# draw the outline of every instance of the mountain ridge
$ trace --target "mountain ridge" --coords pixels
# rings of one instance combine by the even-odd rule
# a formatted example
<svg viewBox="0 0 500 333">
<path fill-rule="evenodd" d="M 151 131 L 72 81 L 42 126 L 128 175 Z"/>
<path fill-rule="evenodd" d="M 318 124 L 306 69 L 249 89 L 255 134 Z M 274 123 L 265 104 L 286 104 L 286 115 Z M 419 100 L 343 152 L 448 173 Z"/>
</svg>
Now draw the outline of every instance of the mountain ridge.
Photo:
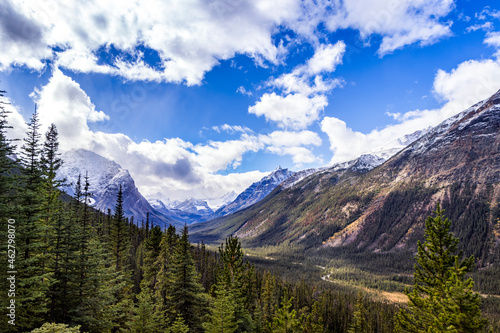
<svg viewBox="0 0 500 333">
<path fill-rule="evenodd" d="M 380 253 L 414 248 L 417 240 L 422 239 L 424 217 L 430 215 L 437 202 L 441 202 L 454 222 L 454 231 L 461 240 L 463 250 L 476 256 L 483 265 L 492 260 L 500 240 L 495 230 L 500 230 L 500 211 L 498 201 L 500 190 L 500 128 L 500 91 L 490 98 L 478 103 L 435 127 L 384 163 L 367 172 L 351 168 L 332 167 L 307 177 L 290 188 L 279 186 L 268 198 L 241 212 L 199 225 L 191 230 L 193 239 L 218 240 L 231 234 L 241 237 L 246 246 L 264 246 L 280 244 L 293 244 L 294 248 L 310 249 L 333 248 Z"/>
</svg>

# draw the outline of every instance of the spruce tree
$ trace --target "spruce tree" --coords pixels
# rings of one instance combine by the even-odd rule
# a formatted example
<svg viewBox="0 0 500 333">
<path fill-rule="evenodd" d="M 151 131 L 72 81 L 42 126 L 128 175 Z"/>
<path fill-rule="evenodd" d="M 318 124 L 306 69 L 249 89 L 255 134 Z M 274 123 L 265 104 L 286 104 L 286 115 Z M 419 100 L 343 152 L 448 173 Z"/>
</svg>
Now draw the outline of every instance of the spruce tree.
<svg viewBox="0 0 500 333">
<path fill-rule="evenodd" d="M 210 315 L 208 321 L 204 323 L 205 333 L 231 333 L 236 332 L 238 325 L 235 314 L 236 303 L 230 289 L 225 282 L 222 281 L 215 286 L 215 297 L 213 300 L 210 310 Z"/>
<path fill-rule="evenodd" d="M 14 157 L 15 148 L 12 144 L 12 140 L 7 138 L 7 129 L 13 128 L 8 123 L 7 117 L 10 112 L 5 109 L 5 102 L 1 99 L 4 95 L 5 91 L 0 91 L 0 218 L 2 222 L 2 226 L 6 226 L 7 219 L 12 218 L 13 203 L 15 184 L 15 179 L 12 171 L 15 166 Z M 1 229 L 6 230 L 6 227 Z"/>
<path fill-rule="evenodd" d="M 271 329 L 276 306 L 276 281 L 274 276 L 270 272 L 266 272 L 264 276 L 264 284 L 262 288 L 260 301 L 261 305 L 262 320 L 262 324 L 263 332 L 271 332 Z"/>
<path fill-rule="evenodd" d="M 244 254 L 241 248 L 241 244 L 237 237 L 229 236 L 219 248 L 219 253 L 223 264 L 221 277 L 230 290 L 235 300 L 235 317 L 238 324 L 237 332 L 241 332 L 252 329 L 253 325 L 252 319 L 248 310 L 249 303 L 248 299 L 249 293 L 245 296 L 244 291 L 248 291 L 244 283 L 245 277 L 245 269 L 246 267 L 243 261 Z"/>
<path fill-rule="evenodd" d="M 186 325 L 184 320 L 181 315 L 178 315 L 173 323 L 166 332 L 169 333 L 189 333 L 190 331 L 189 327 Z"/>
<path fill-rule="evenodd" d="M 465 280 L 465 274 L 473 269 L 474 263 L 474 256 L 461 260 L 462 252 L 456 254 L 459 240 L 450 233 L 450 221 L 443 218 L 444 212 L 438 203 L 434 217 L 429 216 L 425 223 L 425 243 L 418 242 L 418 251 L 416 259 L 413 291 L 405 290 L 409 299 L 408 310 L 402 309 L 397 316 L 396 330 L 402 332 L 477 332 L 484 328 L 486 321 L 481 317 L 480 308 L 480 295 L 472 291 L 473 285 L 472 278 Z"/>
<path fill-rule="evenodd" d="M 296 311 L 291 309 L 292 305 L 293 297 L 289 298 L 287 289 L 286 288 L 284 294 L 282 298 L 281 306 L 276 312 L 273 321 L 273 326 L 272 333 L 291 333 L 298 332 L 300 329 L 301 319 L 297 318 L 297 314 Z"/>
<path fill-rule="evenodd" d="M 115 267 L 117 271 L 121 271 L 124 267 L 127 261 L 128 245 L 128 230 L 125 218 L 123 207 L 123 193 L 121 183 L 117 195 L 117 199 L 115 207 L 115 212 L 113 216 L 111 229 L 110 236 L 110 241 L 111 251 L 114 257 Z"/>
<path fill-rule="evenodd" d="M 19 209 L 17 238 L 18 260 L 19 282 L 16 294 L 19 306 L 17 314 L 19 324 L 21 329 L 29 329 L 41 325 L 48 311 L 48 290 L 52 282 L 51 273 L 46 270 L 47 250 L 47 243 L 45 239 L 48 226 L 45 224 L 43 206 L 45 194 L 44 174 L 41 163 L 42 148 L 40 139 L 41 135 L 39 131 L 40 125 L 36 109 L 28 124 L 28 129 L 21 151 L 21 185 L 24 189 L 19 192 Z"/>
<path fill-rule="evenodd" d="M 15 210 L 15 195 L 17 178 L 14 172 L 15 164 L 13 158 L 15 150 L 11 140 L 7 138 L 7 130 L 12 127 L 8 125 L 8 115 L 10 112 L 5 109 L 6 102 L 2 99 L 4 95 L 5 91 L 0 91 L 0 237 L 3 241 L 0 241 L 0 256 L 2 259 L 0 263 L 0 287 L 4 291 L 10 290 L 7 278 L 7 271 L 13 270 L 8 266 L 12 263 L 15 266 L 15 261 L 8 256 L 14 254 L 11 247 L 9 253 L 8 249 L 9 235 L 13 236 L 17 227 L 15 223 L 9 224 L 7 220 L 15 218 L 14 214 Z M 7 309 L 9 297 L 0 297 L 0 314 L 1 318 L 7 318 Z M 6 332 L 13 330 L 12 325 L 8 324 L 6 319 L 0 322 L 0 331 Z M 10 244 L 11 246 L 16 244 Z"/>
<path fill-rule="evenodd" d="M 154 284 L 154 289 L 153 293 L 155 301 L 155 314 L 159 319 L 161 328 L 166 328 L 171 321 L 175 319 L 176 315 L 173 309 L 171 284 L 173 277 L 174 254 L 177 248 L 179 241 L 179 237 L 176 233 L 176 228 L 170 225 L 161 239 L 158 250 L 156 248 L 156 244 L 161 233 L 161 229 L 157 227 L 152 228 L 150 238 L 148 243 L 152 246 L 153 253 L 157 258 L 152 268 L 147 270 L 145 274 L 146 281 L 150 286 Z M 154 253 L 158 251 L 156 255 Z"/>
<path fill-rule="evenodd" d="M 196 271 L 192 250 L 188 238 L 188 229 L 185 225 L 183 231 L 176 248 L 173 260 L 172 271 L 172 279 L 169 292 L 171 296 L 172 309 L 176 314 L 181 315 L 191 332 L 198 332 L 202 331 L 202 318 L 206 312 L 206 299 Z"/>
<path fill-rule="evenodd" d="M 322 333 L 324 330 L 324 323 L 323 316 L 321 312 L 319 301 L 315 301 L 312 307 L 311 312 L 306 315 L 304 322 L 303 329 L 303 333 Z"/>
<path fill-rule="evenodd" d="M 367 333 L 371 331 L 369 324 L 366 317 L 367 315 L 367 311 L 364 302 L 363 297 L 361 293 L 359 293 L 358 298 L 355 305 L 355 309 L 352 321 L 349 326 L 348 333 Z"/>
</svg>

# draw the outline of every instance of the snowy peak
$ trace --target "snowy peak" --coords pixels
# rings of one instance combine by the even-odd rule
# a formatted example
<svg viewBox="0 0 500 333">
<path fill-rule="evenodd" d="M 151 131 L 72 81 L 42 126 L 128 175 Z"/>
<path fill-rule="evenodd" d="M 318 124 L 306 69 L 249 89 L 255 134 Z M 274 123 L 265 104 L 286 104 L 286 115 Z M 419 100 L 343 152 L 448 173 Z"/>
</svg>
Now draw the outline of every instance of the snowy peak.
<svg viewBox="0 0 500 333">
<path fill-rule="evenodd" d="M 126 217 L 134 217 L 136 221 L 145 220 L 148 211 L 154 223 L 174 222 L 167 219 L 156 211 L 140 193 L 137 188 L 133 179 L 127 170 L 122 168 L 119 164 L 93 152 L 82 149 L 67 151 L 61 157 L 64 162 L 57 175 L 59 179 L 66 179 L 68 186 L 63 189 L 70 195 L 74 195 L 74 187 L 77 182 L 79 175 L 82 177 L 81 181 L 83 186 L 84 181 L 83 177 L 87 174 L 89 178 L 90 192 L 94 195 L 90 203 L 94 208 L 106 212 L 109 208 L 113 213 L 116 203 L 116 199 L 119 187 L 122 187 L 124 199 L 124 209 Z"/>
<path fill-rule="evenodd" d="M 78 180 L 78 176 L 81 175 L 83 183 L 83 177 L 88 174 L 90 181 L 90 191 L 97 197 L 101 194 L 113 178 L 117 179 L 129 176 L 128 171 L 123 169 L 116 163 L 88 150 L 80 149 L 76 150 L 72 150 L 65 153 L 61 156 L 64 162 L 62 167 L 58 170 L 58 179 L 66 179 L 69 186 L 64 189 L 68 194 L 73 195 L 74 193 L 74 186 Z"/>
<path fill-rule="evenodd" d="M 299 171 L 294 173 L 279 185 L 285 189 L 292 187 L 303 179 L 313 174 L 326 170 L 329 167 L 322 167 L 320 168 L 312 168 Z"/>
<path fill-rule="evenodd" d="M 218 209 L 215 214 L 215 217 L 224 216 L 248 207 L 263 199 L 272 192 L 275 188 L 295 173 L 279 166 L 275 171 L 264 177 L 259 181 L 254 183 L 243 192 L 232 202 Z"/>
<path fill-rule="evenodd" d="M 187 213 L 204 215 L 208 215 L 213 213 L 213 210 L 209 207 L 207 202 L 198 199 L 192 198 L 190 198 L 180 203 L 174 207 L 175 209 L 180 210 Z"/>
</svg>

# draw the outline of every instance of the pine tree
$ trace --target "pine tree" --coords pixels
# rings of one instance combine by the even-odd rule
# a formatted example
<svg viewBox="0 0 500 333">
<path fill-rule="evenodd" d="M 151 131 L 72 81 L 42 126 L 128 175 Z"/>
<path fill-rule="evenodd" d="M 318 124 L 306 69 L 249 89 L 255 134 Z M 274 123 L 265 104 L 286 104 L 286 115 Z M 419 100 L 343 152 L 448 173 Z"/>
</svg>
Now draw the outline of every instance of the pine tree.
<svg viewBox="0 0 500 333">
<path fill-rule="evenodd" d="M 318 301 L 314 301 L 312 308 L 310 313 L 306 315 L 304 322 L 303 329 L 303 333 L 322 333 L 324 330 L 324 325 L 323 316 L 320 310 L 320 305 Z"/>
<path fill-rule="evenodd" d="M 47 257 L 47 242 L 43 242 L 47 232 L 47 226 L 44 222 L 43 200 L 45 196 L 44 174 L 41 163 L 42 148 L 40 140 L 41 136 L 39 131 L 40 125 L 36 109 L 28 124 L 27 136 L 21 149 L 21 185 L 24 189 L 19 192 L 19 220 L 17 233 L 19 242 L 16 242 L 18 246 L 18 271 L 20 272 L 18 276 L 19 286 L 16 294 L 19 307 L 17 314 L 21 329 L 28 329 L 41 325 L 48 310 L 48 289 L 53 282 L 51 275 L 45 268 Z"/>
<path fill-rule="evenodd" d="M 12 127 L 8 125 L 7 117 L 10 112 L 5 109 L 6 102 L 2 101 L 5 91 L 0 91 L 0 237 L 3 241 L 0 241 L 0 256 L 2 259 L 0 262 L 0 288 L 5 291 L 9 290 L 9 283 L 7 279 L 7 271 L 11 270 L 8 265 L 15 262 L 9 255 L 13 256 L 12 248 L 8 252 L 8 243 L 9 237 L 15 236 L 14 232 L 17 228 L 16 222 L 8 223 L 9 219 L 14 219 L 15 207 L 15 196 L 17 178 L 14 172 L 15 164 L 13 160 L 15 149 L 12 144 L 12 140 L 8 140 L 6 131 Z M 7 319 L 7 308 L 9 299 L 5 293 L 5 297 L 0 297 L 0 316 Z M 13 330 L 12 325 L 8 324 L 6 319 L 0 322 L 0 331 L 5 332 Z"/>
<path fill-rule="evenodd" d="M 274 316 L 276 305 L 276 281 L 274 276 L 272 276 L 270 272 L 266 272 L 264 276 L 264 283 L 262 292 L 260 300 L 261 304 L 262 320 L 262 327 L 264 332 L 271 332 L 272 323 Z"/>
<path fill-rule="evenodd" d="M 480 295 L 472 291 L 473 283 L 472 278 L 465 280 L 465 274 L 473 269 L 474 263 L 474 256 L 461 260 L 462 253 L 456 254 L 459 240 L 453 236 L 450 231 L 451 222 L 447 219 L 443 220 L 444 212 L 438 203 L 434 217 L 429 216 L 425 223 L 425 244 L 418 242 L 418 252 L 416 256 L 413 291 L 405 291 L 409 299 L 408 310 L 401 310 L 397 316 L 397 332 L 477 332 L 484 328 L 486 321 L 481 318 L 480 307 Z"/>
<path fill-rule="evenodd" d="M 173 310 L 171 284 L 172 280 L 174 255 L 179 242 L 179 237 L 176 233 L 175 227 L 170 225 L 164 234 L 161 233 L 161 229 L 157 227 L 152 228 L 150 238 L 148 242 L 152 247 L 153 254 L 157 259 L 152 267 L 146 271 L 145 276 L 146 282 L 150 281 L 149 284 L 150 286 L 154 285 L 155 314 L 159 319 L 161 328 L 166 328 L 168 323 L 172 320 L 174 320 L 176 315 Z M 163 235 L 160 243 L 158 249 L 156 249 L 156 244 L 160 235 Z"/>
<path fill-rule="evenodd" d="M 111 250 L 115 264 L 116 271 L 121 271 L 124 267 L 126 263 L 127 259 L 128 247 L 128 230 L 125 218 L 123 207 L 123 193 L 121 184 L 120 184 L 115 208 L 115 212 L 113 216 L 110 237 L 110 242 Z"/>
<path fill-rule="evenodd" d="M 8 139 L 6 131 L 13 127 L 8 125 L 7 117 L 10 112 L 5 109 L 5 102 L 1 99 L 4 95 L 5 91 L 0 91 L 0 218 L 4 224 L 2 226 L 6 225 L 6 220 L 13 217 L 11 216 L 12 210 L 13 195 L 15 178 L 11 172 L 15 166 L 13 158 L 15 150 L 15 148 L 12 144 L 12 140 Z M 1 229 L 6 230 L 6 227 Z"/>
<path fill-rule="evenodd" d="M 31 333 L 79 333 L 80 331 L 80 326 L 70 327 L 68 325 L 55 323 L 45 323 L 39 328 L 34 329 Z"/>
<path fill-rule="evenodd" d="M 352 321 L 349 326 L 348 333 L 369 333 L 371 330 L 368 322 L 366 317 L 367 315 L 367 311 L 364 302 L 363 297 L 361 293 L 359 293 L 358 298 L 355 305 L 355 309 Z"/>
<path fill-rule="evenodd" d="M 238 326 L 235 316 L 235 311 L 236 303 L 230 289 L 225 282 L 220 282 L 215 287 L 215 297 L 211 306 L 209 320 L 203 325 L 206 333 L 232 333 L 236 331 Z"/>
<path fill-rule="evenodd" d="M 188 238 L 188 229 L 186 225 L 178 242 L 173 259 L 172 272 L 172 279 L 169 292 L 171 296 L 171 307 L 173 311 L 184 318 L 186 324 L 189 328 L 191 332 L 198 332 L 202 331 L 202 323 L 201 318 L 205 315 L 206 309 L 206 299 L 203 293 L 203 289 L 199 281 L 198 273 L 196 272 L 194 258 Z"/>
<path fill-rule="evenodd" d="M 229 236 L 219 248 L 219 252 L 223 265 L 221 278 L 228 287 L 235 300 L 235 317 L 238 324 L 238 328 L 237 332 L 241 332 L 252 329 L 253 325 L 252 319 L 248 310 L 249 300 L 244 293 L 245 267 L 243 260 L 244 254 L 241 248 L 241 244 L 237 237 Z"/>
<path fill-rule="evenodd" d="M 154 305 L 150 290 L 146 288 L 144 288 L 137 297 L 137 302 L 134 308 L 134 315 L 132 319 L 129 323 L 129 327 L 131 332 L 138 333 L 155 333 L 160 331 L 158 319 L 154 312 Z"/>
<path fill-rule="evenodd" d="M 169 333 L 186 333 L 190 332 L 190 330 L 188 326 L 186 325 L 184 320 L 181 315 L 178 315 L 175 320 L 171 326 L 166 332 Z"/>
<path fill-rule="evenodd" d="M 292 306 L 293 297 L 289 298 L 287 289 L 285 289 L 284 295 L 282 298 L 281 306 L 276 312 L 273 321 L 273 326 L 272 333 L 291 333 L 298 332 L 300 329 L 301 319 L 297 318 L 297 314 L 295 310 L 291 310 Z"/>
</svg>

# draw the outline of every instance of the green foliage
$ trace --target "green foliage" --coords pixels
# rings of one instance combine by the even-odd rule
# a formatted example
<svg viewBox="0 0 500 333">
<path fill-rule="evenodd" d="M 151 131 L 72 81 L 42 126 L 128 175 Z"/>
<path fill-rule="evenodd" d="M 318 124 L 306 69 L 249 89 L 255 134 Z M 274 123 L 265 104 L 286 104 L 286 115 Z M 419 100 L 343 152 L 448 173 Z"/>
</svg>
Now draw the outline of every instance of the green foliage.
<svg viewBox="0 0 500 333">
<path fill-rule="evenodd" d="M 314 301 L 311 312 L 305 315 L 303 326 L 303 333 L 322 333 L 324 330 L 324 322 L 320 307 L 320 303 L 318 301 Z"/>
<path fill-rule="evenodd" d="M 178 315 L 172 325 L 168 330 L 167 328 L 167 333 L 186 333 L 190 332 L 189 327 L 186 325 L 184 320 L 181 315 Z"/>
<path fill-rule="evenodd" d="M 33 333 L 79 333 L 80 331 L 80 326 L 70 327 L 69 326 L 64 324 L 50 323 L 45 323 L 39 328 L 37 328 L 31 331 Z"/>
<path fill-rule="evenodd" d="M 154 306 L 153 299 L 148 289 L 143 289 L 137 297 L 137 302 L 134 308 L 134 315 L 132 319 L 128 324 L 131 332 L 138 333 L 155 333 L 159 331 L 158 319 L 154 312 Z"/>
<path fill-rule="evenodd" d="M 473 269 L 474 261 L 474 256 L 461 260 L 462 253 L 455 254 L 459 241 L 450 232 L 451 222 L 447 219 L 443 220 L 443 211 L 438 204 L 434 217 L 429 216 L 425 224 L 425 243 L 418 243 L 417 263 L 415 267 L 413 292 L 406 291 L 409 299 L 408 310 L 401 310 L 397 317 L 398 330 L 404 332 L 445 332 L 478 332 L 485 326 L 486 322 L 480 315 L 480 296 L 472 291 L 473 282 L 471 278 L 465 280 L 465 274 Z"/>
<path fill-rule="evenodd" d="M 249 289 L 244 289 L 244 277 L 246 276 L 245 267 L 243 261 L 244 256 L 239 239 L 230 235 L 226 240 L 219 248 L 219 252 L 222 263 L 222 273 L 219 279 L 220 279 L 219 285 L 226 285 L 234 300 L 235 315 L 235 319 L 238 324 L 238 332 L 242 332 L 247 330 L 251 330 L 253 324 L 251 316 L 248 310 L 248 299 L 252 296 L 248 293 Z M 248 294 L 243 294 L 245 290 Z"/>
<path fill-rule="evenodd" d="M 293 333 L 299 331 L 302 319 L 303 318 L 298 318 L 297 313 L 292 307 L 293 296 L 291 299 L 288 295 L 288 291 L 286 288 L 281 304 L 281 308 L 277 309 L 275 315 L 273 319 L 272 330 L 273 333 Z"/>
<path fill-rule="evenodd" d="M 169 293 L 171 298 L 170 303 L 174 313 L 181 315 L 191 332 L 198 332 L 202 330 L 202 319 L 206 312 L 206 299 L 201 285 L 199 281 L 199 276 L 195 268 L 195 264 L 188 237 L 188 229 L 186 225 L 175 249 L 172 265 L 172 279 L 169 285 Z"/>
<path fill-rule="evenodd" d="M 123 209 L 123 193 L 121 184 L 120 184 L 115 208 L 115 212 L 113 217 L 110 235 L 110 244 L 111 250 L 115 264 L 116 270 L 119 271 L 126 265 L 127 258 L 126 256 L 128 248 L 128 229 L 126 224 L 125 217 Z"/>
<path fill-rule="evenodd" d="M 360 293 L 357 300 L 353 317 L 351 324 L 349 326 L 348 333 L 367 333 L 371 331 L 367 319 L 367 311 L 364 305 L 363 295 Z"/>
<path fill-rule="evenodd" d="M 210 315 L 208 321 L 203 324 L 206 333 L 231 333 L 236 332 L 238 325 L 235 315 L 236 301 L 230 289 L 226 283 L 222 282 L 215 286 L 215 297 L 213 300 L 210 310 Z"/>
</svg>

